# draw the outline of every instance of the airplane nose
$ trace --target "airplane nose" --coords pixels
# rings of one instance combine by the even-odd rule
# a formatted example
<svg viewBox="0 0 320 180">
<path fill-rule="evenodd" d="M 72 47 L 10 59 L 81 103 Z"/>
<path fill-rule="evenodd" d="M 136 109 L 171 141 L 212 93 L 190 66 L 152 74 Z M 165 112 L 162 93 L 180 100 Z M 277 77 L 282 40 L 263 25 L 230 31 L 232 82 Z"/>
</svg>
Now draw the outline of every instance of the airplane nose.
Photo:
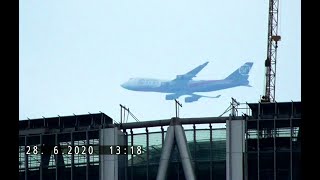
<svg viewBox="0 0 320 180">
<path fill-rule="evenodd" d="M 121 88 L 122 87 L 126 89 L 127 89 L 126 83 L 122 83 L 124 84 L 121 84 Z"/>
</svg>

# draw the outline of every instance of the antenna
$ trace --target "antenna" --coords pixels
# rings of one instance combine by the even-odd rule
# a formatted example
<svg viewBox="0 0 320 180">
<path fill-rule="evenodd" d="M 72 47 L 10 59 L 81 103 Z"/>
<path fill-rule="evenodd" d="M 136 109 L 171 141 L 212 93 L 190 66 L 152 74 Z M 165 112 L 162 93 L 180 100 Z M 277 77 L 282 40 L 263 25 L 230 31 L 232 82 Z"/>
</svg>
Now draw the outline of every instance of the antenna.
<svg viewBox="0 0 320 180">
<path fill-rule="evenodd" d="M 240 103 L 236 101 L 237 100 L 232 97 L 231 100 L 232 98 L 231 107 L 232 105 L 232 110 L 231 114 L 232 116 L 236 116 L 237 115 L 237 111 L 236 107 L 240 105 Z"/>
<path fill-rule="evenodd" d="M 121 120 L 123 119 L 122 116 L 122 114 L 125 119 L 125 110 L 127 110 L 126 107 L 120 104 L 120 123 L 121 125 L 123 121 Z M 124 112 L 123 110 L 124 108 Z"/>
<path fill-rule="evenodd" d="M 180 117 L 179 116 L 179 106 L 182 107 L 182 104 L 178 101 L 175 99 L 175 106 L 176 114 L 176 118 Z"/>
<path fill-rule="evenodd" d="M 129 108 L 127 108 L 124 106 L 120 104 L 120 109 L 121 107 L 120 112 L 120 119 L 121 123 L 124 122 L 125 122 L 125 114 L 126 110 L 128 112 L 126 122 L 128 121 L 128 115 L 129 115 L 133 118 L 134 118 L 136 122 L 140 122 L 138 118 L 137 118 L 130 112 Z M 123 118 L 123 122 L 122 120 Z"/>
</svg>

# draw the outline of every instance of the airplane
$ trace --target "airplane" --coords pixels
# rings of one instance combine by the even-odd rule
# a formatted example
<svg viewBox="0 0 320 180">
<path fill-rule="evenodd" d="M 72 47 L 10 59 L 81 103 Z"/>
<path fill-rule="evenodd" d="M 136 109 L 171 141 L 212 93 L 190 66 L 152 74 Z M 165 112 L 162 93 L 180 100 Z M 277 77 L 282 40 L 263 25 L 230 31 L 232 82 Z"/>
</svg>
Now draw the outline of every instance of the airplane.
<svg viewBox="0 0 320 180">
<path fill-rule="evenodd" d="M 216 80 L 192 80 L 209 62 L 205 62 L 204 64 L 200 65 L 187 73 L 182 75 L 177 75 L 175 79 L 171 80 L 163 80 L 147 78 L 131 78 L 126 82 L 120 85 L 125 89 L 135 91 L 149 92 L 170 93 L 166 95 L 166 100 L 172 100 L 177 99 L 181 96 L 186 95 L 190 95 L 184 99 L 186 103 L 197 101 L 202 97 L 211 98 L 218 98 L 222 95 L 214 96 L 207 96 L 195 94 L 193 93 L 200 92 L 208 92 L 215 91 L 242 86 L 250 87 L 248 79 L 250 70 L 253 65 L 253 62 L 247 62 L 237 69 L 232 73 L 224 79 Z"/>
</svg>

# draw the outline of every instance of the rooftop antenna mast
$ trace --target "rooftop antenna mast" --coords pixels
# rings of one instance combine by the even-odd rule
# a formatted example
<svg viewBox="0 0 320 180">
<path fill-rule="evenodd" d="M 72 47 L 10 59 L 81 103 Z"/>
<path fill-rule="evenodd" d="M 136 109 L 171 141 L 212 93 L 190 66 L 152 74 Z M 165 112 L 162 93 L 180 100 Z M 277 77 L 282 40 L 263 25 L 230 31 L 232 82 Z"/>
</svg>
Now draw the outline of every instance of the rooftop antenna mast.
<svg viewBox="0 0 320 180">
<path fill-rule="evenodd" d="M 175 99 L 175 104 L 176 114 L 176 118 L 180 117 L 179 116 L 179 106 L 182 107 L 182 104 L 178 101 Z"/>
<path fill-rule="evenodd" d="M 120 123 L 121 125 L 124 121 L 125 117 L 125 112 L 129 110 L 124 106 L 121 104 L 120 105 Z"/>
<path fill-rule="evenodd" d="M 233 116 L 237 116 L 238 114 L 237 106 L 238 106 L 241 104 L 235 100 L 237 99 L 231 98 L 232 99 L 231 106 L 232 111 L 231 114 Z"/>
<path fill-rule="evenodd" d="M 125 122 L 127 123 L 129 114 L 136 122 L 140 122 L 140 121 L 137 117 L 133 115 L 129 109 L 130 108 L 127 108 L 124 106 L 120 104 L 120 124 L 124 123 Z M 127 112 L 127 116 L 126 121 L 125 119 L 126 113 L 124 112 Z"/>
<path fill-rule="evenodd" d="M 269 7 L 268 28 L 268 39 L 267 54 L 267 58 L 265 61 L 265 67 L 266 71 L 265 76 L 265 92 L 261 99 L 261 102 L 274 102 L 275 100 L 275 90 L 276 70 L 276 66 L 278 42 L 281 38 L 282 37 L 278 35 L 278 20 L 279 4 L 279 0 L 269 0 Z"/>
</svg>

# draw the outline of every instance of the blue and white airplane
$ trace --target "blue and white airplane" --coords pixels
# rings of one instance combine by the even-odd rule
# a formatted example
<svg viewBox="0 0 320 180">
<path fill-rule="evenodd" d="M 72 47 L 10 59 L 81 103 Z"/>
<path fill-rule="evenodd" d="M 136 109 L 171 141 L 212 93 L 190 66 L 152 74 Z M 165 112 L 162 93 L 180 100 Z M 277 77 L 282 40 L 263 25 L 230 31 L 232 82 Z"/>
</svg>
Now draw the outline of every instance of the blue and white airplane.
<svg viewBox="0 0 320 180">
<path fill-rule="evenodd" d="M 210 62 L 206 62 L 187 73 L 182 75 L 177 75 L 175 79 L 171 80 L 163 80 L 147 78 L 131 78 L 126 82 L 120 85 L 124 88 L 133 91 L 153 92 L 166 93 L 171 93 L 166 95 L 166 100 L 171 100 L 176 99 L 184 95 L 188 95 L 190 96 L 185 98 L 185 102 L 187 103 L 199 100 L 201 97 L 214 98 L 219 98 L 220 95 L 214 97 L 195 94 L 193 93 L 200 92 L 208 92 L 226 89 L 235 87 L 240 86 L 245 86 L 250 87 L 248 79 L 250 70 L 253 64 L 252 62 L 247 62 L 236 70 L 234 72 L 224 79 L 218 80 L 194 80 L 192 79 Z"/>
</svg>

